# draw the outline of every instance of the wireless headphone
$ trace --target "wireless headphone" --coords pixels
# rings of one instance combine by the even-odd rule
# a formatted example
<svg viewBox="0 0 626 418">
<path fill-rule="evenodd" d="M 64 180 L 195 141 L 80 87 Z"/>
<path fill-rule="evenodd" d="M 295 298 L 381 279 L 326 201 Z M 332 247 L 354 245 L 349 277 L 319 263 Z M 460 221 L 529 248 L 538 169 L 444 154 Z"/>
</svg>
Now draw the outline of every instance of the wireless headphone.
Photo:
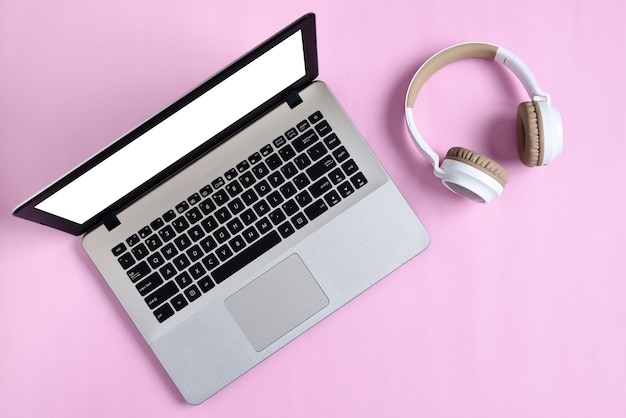
<svg viewBox="0 0 626 418">
<path fill-rule="evenodd" d="M 452 147 L 439 167 L 439 157 L 427 143 L 417 129 L 413 115 L 413 109 L 418 93 L 428 79 L 436 72 L 450 63 L 467 58 L 478 58 L 497 61 L 511 70 L 521 82 L 532 101 L 521 103 L 517 110 L 517 129 L 519 157 L 524 165 L 531 167 L 549 164 L 562 153 L 563 141 L 562 125 L 560 113 L 556 108 L 552 107 L 550 95 L 542 91 L 530 70 L 521 60 L 508 50 L 498 46 L 484 43 L 466 43 L 450 47 L 439 52 L 426 61 L 414 75 L 407 91 L 405 106 L 405 113 L 408 129 L 420 150 L 433 166 L 435 176 L 441 179 L 446 187 L 459 195 L 477 202 L 486 203 L 501 195 L 509 176 L 503 167 L 492 159 L 473 151 L 460 147 Z"/>
</svg>

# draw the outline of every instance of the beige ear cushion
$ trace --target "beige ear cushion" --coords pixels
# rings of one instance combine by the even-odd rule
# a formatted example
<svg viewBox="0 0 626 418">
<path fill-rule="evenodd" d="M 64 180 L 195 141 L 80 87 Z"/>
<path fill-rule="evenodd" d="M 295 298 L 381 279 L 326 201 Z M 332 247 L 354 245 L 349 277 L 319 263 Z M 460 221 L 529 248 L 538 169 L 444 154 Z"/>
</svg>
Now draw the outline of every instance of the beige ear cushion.
<svg viewBox="0 0 626 418">
<path fill-rule="evenodd" d="M 499 182 L 504 187 L 508 180 L 508 175 L 505 169 L 499 164 L 493 160 L 481 154 L 462 147 L 452 147 L 447 153 L 445 158 L 463 162 L 480 170 L 489 175 Z"/>
<path fill-rule="evenodd" d="M 541 165 L 543 162 L 544 150 L 543 137 L 543 125 L 539 105 L 534 101 L 521 103 L 518 107 L 517 112 L 517 136 L 519 157 L 523 164 L 530 167 Z"/>
</svg>

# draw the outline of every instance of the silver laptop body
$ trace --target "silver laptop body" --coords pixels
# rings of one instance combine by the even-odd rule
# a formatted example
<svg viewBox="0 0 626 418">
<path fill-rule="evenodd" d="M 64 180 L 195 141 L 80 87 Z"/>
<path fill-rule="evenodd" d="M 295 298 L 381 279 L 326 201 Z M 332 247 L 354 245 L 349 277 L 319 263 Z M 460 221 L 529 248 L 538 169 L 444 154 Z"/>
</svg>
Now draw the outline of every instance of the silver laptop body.
<svg viewBox="0 0 626 418">
<path fill-rule="evenodd" d="M 317 73 L 314 15 L 306 15 L 207 82 L 204 88 L 193 91 L 15 210 L 14 214 L 73 233 L 84 233 L 83 246 L 188 403 L 202 402 L 427 247 L 430 237 L 323 81 L 313 81 Z M 233 79 L 282 47 L 287 39 L 305 50 L 307 80 L 290 84 L 260 110 L 254 109 L 186 154 L 128 193 L 86 217 L 65 208 L 57 202 L 72 196 L 71 188 L 87 193 L 79 185 L 124 149 L 142 142 L 137 140 L 198 107 L 206 92 L 224 88 Z M 128 179 L 136 174 L 129 172 L 115 175 Z M 95 189 L 109 188 L 106 180 Z M 218 110 L 229 105 L 222 98 Z M 119 158 L 111 167 L 120 168 Z"/>
</svg>

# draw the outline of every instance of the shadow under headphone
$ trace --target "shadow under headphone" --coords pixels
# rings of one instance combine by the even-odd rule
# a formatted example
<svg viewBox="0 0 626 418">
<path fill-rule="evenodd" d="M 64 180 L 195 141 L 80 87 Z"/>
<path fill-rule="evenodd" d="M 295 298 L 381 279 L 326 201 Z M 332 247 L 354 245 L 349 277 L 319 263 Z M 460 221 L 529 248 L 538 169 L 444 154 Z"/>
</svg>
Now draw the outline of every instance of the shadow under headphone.
<svg viewBox="0 0 626 418">
<path fill-rule="evenodd" d="M 435 175 L 440 178 L 446 187 L 459 195 L 477 202 L 486 203 L 501 195 L 508 178 L 506 171 L 500 164 L 486 156 L 462 147 L 454 147 L 449 150 L 439 167 L 439 157 L 427 143 L 417 129 L 413 115 L 413 108 L 419 92 L 427 80 L 436 72 L 450 63 L 467 58 L 479 58 L 497 61 L 511 70 L 522 83 L 532 101 L 519 104 L 517 111 L 517 125 L 518 151 L 522 163 L 529 167 L 547 165 L 562 153 L 563 139 L 561 116 L 557 108 L 552 107 L 550 95 L 542 91 L 530 70 L 521 60 L 509 51 L 495 45 L 483 43 L 466 43 L 450 47 L 439 52 L 426 61 L 415 74 L 408 88 L 405 106 L 405 113 L 408 129 L 420 150 L 433 166 Z"/>
</svg>

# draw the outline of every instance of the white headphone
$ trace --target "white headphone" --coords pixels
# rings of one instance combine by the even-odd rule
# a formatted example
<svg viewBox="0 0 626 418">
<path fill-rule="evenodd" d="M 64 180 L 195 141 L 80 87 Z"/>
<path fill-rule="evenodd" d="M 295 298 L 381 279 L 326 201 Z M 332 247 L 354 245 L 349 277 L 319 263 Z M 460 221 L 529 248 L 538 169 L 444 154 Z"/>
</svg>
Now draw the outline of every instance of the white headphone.
<svg viewBox="0 0 626 418">
<path fill-rule="evenodd" d="M 476 152 L 460 147 L 451 148 L 439 167 L 439 157 L 426 142 L 416 127 L 413 114 L 413 109 L 418 93 L 428 79 L 436 72 L 450 63 L 467 58 L 479 58 L 497 61 L 511 70 L 522 83 L 532 101 L 519 104 L 517 111 L 517 130 L 519 155 L 522 162 L 529 167 L 549 164 L 562 153 L 563 143 L 563 136 L 560 112 L 551 105 L 551 96 L 540 89 L 535 78 L 528 67 L 510 51 L 498 46 L 484 43 L 466 43 L 450 47 L 439 52 L 426 61 L 418 70 L 413 77 L 406 94 L 405 113 L 408 129 L 420 150 L 433 166 L 435 176 L 441 179 L 446 187 L 459 195 L 484 204 L 501 195 L 509 176 L 501 165 L 489 158 Z"/>
</svg>

